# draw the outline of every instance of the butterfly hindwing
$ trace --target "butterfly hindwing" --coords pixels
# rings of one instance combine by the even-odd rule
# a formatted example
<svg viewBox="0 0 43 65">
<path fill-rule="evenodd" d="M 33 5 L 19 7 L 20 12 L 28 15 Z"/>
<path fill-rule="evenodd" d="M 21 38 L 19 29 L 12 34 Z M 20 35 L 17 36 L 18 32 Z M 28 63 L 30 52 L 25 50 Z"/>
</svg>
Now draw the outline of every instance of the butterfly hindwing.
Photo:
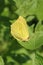
<svg viewBox="0 0 43 65">
<path fill-rule="evenodd" d="M 29 36 L 28 27 L 26 23 L 26 21 L 21 15 L 11 26 L 11 33 L 13 36 L 14 37 L 19 39 L 23 41 L 27 40 L 27 39 Z"/>
</svg>

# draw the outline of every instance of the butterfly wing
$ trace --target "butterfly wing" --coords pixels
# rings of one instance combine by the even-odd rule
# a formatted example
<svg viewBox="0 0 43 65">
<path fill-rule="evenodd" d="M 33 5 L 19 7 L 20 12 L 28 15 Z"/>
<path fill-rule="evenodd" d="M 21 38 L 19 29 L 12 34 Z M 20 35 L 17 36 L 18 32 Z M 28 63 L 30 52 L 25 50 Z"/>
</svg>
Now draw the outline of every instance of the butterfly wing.
<svg viewBox="0 0 43 65">
<path fill-rule="evenodd" d="M 19 39 L 23 41 L 27 40 L 27 39 L 29 36 L 28 27 L 25 20 L 21 15 L 16 21 L 17 22 L 14 22 L 11 26 L 11 33 L 13 36 L 14 37 Z"/>
</svg>

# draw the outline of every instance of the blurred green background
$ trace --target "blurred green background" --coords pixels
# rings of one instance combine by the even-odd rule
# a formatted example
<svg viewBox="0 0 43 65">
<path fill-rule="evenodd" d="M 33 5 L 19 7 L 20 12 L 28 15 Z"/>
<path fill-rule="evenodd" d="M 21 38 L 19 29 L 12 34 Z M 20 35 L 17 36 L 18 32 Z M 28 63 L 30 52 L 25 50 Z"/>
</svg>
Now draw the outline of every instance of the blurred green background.
<svg viewBox="0 0 43 65">
<path fill-rule="evenodd" d="M 38 0 L 34 1 L 36 0 L 0 0 L 0 65 L 43 65 L 43 1 L 41 0 L 39 0 L 39 3 Z M 13 38 L 10 32 L 11 31 L 10 27 L 11 25 L 14 21 L 12 20 L 16 20 L 20 15 L 24 17 L 26 20 L 29 27 L 30 36 L 30 40 L 27 42 L 21 42 L 20 40 L 20 42 Z"/>
</svg>

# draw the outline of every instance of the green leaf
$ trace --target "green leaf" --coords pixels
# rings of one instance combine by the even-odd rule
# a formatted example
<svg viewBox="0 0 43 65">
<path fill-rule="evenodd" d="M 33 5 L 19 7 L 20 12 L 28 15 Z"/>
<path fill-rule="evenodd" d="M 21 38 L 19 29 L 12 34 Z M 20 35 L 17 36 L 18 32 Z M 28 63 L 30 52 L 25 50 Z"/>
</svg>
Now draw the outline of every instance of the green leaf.
<svg viewBox="0 0 43 65">
<path fill-rule="evenodd" d="M 0 65 L 4 65 L 4 62 L 2 57 L 0 55 Z"/>
<path fill-rule="evenodd" d="M 43 46 L 43 32 L 37 32 L 37 33 L 30 35 L 30 37 L 28 41 L 26 42 L 18 41 L 19 43 L 20 44 L 27 49 L 33 50 L 39 48 L 42 44 Z"/>
<path fill-rule="evenodd" d="M 18 7 L 18 10 L 15 12 L 18 14 L 25 17 L 28 15 L 36 15 L 39 20 L 43 20 L 43 0 L 24 0 L 26 1 L 20 0 L 16 0 L 18 1 L 14 0 L 16 3 Z"/>
<path fill-rule="evenodd" d="M 15 0 L 16 3 L 18 7 L 18 10 L 15 12 L 20 15 L 26 17 L 27 15 L 32 15 L 33 14 L 34 16 L 35 10 L 36 10 L 36 6 L 37 6 L 37 0 L 25 0 L 23 1 L 23 0 L 19 0 L 17 1 Z M 21 2 L 22 1 L 22 2 Z"/>
<path fill-rule="evenodd" d="M 36 32 L 39 31 L 39 32 L 43 32 L 43 26 L 42 21 L 39 21 L 37 25 L 35 30 Z"/>
<path fill-rule="evenodd" d="M 43 57 L 37 54 L 38 53 L 35 53 L 31 54 L 31 60 L 30 60 L 23 64 L 24 65 L 43 65 Z"/>
<path fill-rule="evenodd" d="M 43 65 L 43 57 L 38 54 L 36 54 L 35 65 Z"/>
<path fill-rule="evenodd" d="M 36 13 L 35 13 L 39 20 L 43 20 L 43 0 L 37 0 L 37 4 Z"/>
</svg>

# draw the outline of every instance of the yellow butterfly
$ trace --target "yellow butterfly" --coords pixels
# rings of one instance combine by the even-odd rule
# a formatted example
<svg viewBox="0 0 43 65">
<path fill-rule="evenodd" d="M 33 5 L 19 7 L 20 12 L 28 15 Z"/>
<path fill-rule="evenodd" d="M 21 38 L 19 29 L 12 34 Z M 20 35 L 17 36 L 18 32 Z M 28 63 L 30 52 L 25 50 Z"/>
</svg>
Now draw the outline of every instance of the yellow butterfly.
<svg viewBox="0 0 43 65">
<path fill-rule="evenodd" d="M 18 40 L 25 41 L 27 41 L 29 37 L 28 27 L 26 23 L 26 21 L 22 16 L 18 16 L 20 17 L 11 25 L 11 32 L 12 36 Z"/>
</svg>

